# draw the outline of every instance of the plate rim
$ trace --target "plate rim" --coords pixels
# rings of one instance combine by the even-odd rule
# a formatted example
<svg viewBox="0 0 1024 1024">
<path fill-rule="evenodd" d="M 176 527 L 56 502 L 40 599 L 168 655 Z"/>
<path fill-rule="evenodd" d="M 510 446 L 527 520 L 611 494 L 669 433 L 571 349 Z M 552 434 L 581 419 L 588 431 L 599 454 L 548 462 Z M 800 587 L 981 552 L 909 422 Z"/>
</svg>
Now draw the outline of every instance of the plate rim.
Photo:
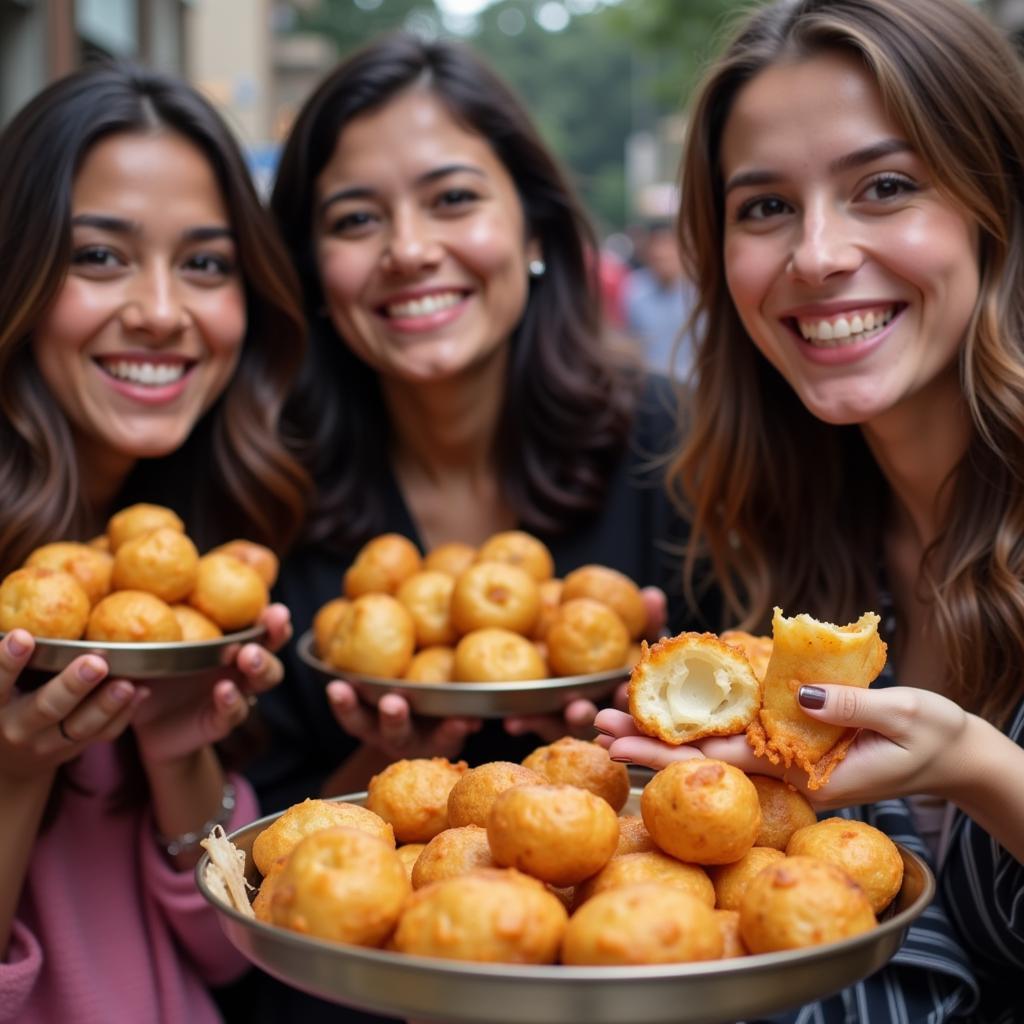
<svg viewBox="0 0 1024 1024">
<path fill-rule="evenodd" d="M 77 651 L 83 654 L 96 654 L 102 657 L 103 651 L 120 652 L 179 652 L 185 650 L 216 648 L 234 643 L 246 643 L 266 635 L 267 629 L 263 623 L 257 623 L 243 630 L 224 634 L 220 637 L 197 641 L 135 642 L 119 642 L 79 640 L 41 637 L 32 636 L 37 649 L 42 646 L 49 650 Z M 0 643 L 6 636 L 8 632 L 0 631 Z"/>
</svg>

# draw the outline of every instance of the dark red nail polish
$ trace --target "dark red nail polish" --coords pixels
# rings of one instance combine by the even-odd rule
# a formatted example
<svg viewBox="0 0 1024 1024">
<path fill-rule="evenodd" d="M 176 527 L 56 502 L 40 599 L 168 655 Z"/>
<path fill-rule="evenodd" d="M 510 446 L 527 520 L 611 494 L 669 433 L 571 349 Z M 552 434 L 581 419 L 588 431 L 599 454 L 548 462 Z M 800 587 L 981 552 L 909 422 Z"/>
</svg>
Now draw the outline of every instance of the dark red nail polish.
<svg viewBox="0 0 1024 1024">
<path fill-rule="evenodd" d="M 822 687 L 805 685 L 800 687 L 797 694 L 799 703 L 804 707 L 811 709 L 819 709 L 823 707 L 826 701 L 826 692 Z"/>
<path fill-rule="evenodd" d="M 632 763 L 630 758 L 624 757 L 614 757 L 614 756 L 610 758 L 612 762 L 627 764 Z"/>
</svg>

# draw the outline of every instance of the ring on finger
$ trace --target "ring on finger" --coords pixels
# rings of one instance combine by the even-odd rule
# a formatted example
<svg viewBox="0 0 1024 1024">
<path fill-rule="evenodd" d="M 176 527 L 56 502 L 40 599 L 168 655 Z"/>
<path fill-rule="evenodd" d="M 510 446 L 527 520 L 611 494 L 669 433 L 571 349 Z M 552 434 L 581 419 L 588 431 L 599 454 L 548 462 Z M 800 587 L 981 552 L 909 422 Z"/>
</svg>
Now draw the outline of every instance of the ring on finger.
<svg viewBox="0 0 1024 1024">
<path fill-rule="evenodd" d="M 62 737 L 70 743 L 75 743 L 78 741 L 66 731 L 64 719 L 57 721 L 57 727 Z"/>
</svg>

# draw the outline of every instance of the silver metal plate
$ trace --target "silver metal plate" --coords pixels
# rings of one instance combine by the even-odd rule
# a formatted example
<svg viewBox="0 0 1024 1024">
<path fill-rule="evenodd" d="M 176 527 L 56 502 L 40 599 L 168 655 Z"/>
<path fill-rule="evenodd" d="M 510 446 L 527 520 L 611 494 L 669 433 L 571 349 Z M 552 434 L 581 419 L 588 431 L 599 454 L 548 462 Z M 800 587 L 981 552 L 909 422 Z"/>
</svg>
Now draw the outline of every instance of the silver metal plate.
<svg viewBox="0 0 1024 1024">
<path fill-rule="evenodd" d="M 876 929 L 850 939 L 808 949 L 708 962 L 621 968 L 483 964 L 412 956 L 321 941 L 245 917 L 216 898 L 202 881 L 208 859 L 205 853 L 196 869 L 199 888 L 216 910 L 224 932 L 236 948 L 253 963 L 285 983 L 335 1003 L 393 1017 L 443 1024 L 632 1024 L 716 1024 L 754 1018 L 809 1003 L 844 988 L 881 968 L 899 949 L 909 926 L 933 900 L 935 885 L 930 869 L 918 856 L 900 846 L 905 868 L 902 889 Z M 254 838 L 278 816 L 270 815 L 230 835 L 232 842 L 246 853 L 247 879 L 257 886 L 260 878 L 249 855 Z M 634 789 L 623 813 L 639 813 L 639 789 Z M 362 804 L 365 792 L 336 798 Z"/>
<path fill-rule="evenodd" d="M 530 681 L 500 682 L 416 683 L 398 679 L 387 679 L 336 669 L 317 658 L 314 652 L 312 631 L 307 631 L 298 639 L 297 650 L 300 660 L 328 679 L 343 679 L 351 683 L 365 702 L 375 706 L 385 694 L 395 693 L 407 700 L 413 712 L 420 715 L 440 717 L 459 716 L 498 718 L 507 716 L 559 712 L 571 701 L 580 698 L 598 701 L 610 695 L 617 685 L 628 677 L 628 669 L 616 669 L 598 673 Z"/>
</svg>

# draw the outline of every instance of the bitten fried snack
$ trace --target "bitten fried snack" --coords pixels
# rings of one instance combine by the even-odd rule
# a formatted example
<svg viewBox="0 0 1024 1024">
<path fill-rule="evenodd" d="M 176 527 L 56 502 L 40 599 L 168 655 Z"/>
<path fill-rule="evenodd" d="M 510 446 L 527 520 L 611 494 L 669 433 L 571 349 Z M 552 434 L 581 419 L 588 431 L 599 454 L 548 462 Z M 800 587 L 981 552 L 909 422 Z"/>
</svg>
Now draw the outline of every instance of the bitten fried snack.
<svg viewBox="0 0 1024 1024">
<path fill-rule="evenodd" d="M 804 613 L 787 619 L 776 606 L 773 617 L 773 649 L 764 680 L 764 697 L 758 718 L 747 729 L 748 740 L 758 756 L 766 756 L 774 763 L 781 761 L 788 767 L 795 762 L 808 774 L 808 788 L 815 790 L 826 784 L 833 769 L 844 758 L 857 730 L 818 721 L 804 714 L 796 698 L 800 685 L 825 682 L 867 688 L 885 666 L 887 647 L 878 634 L 879 615 L 866 612 L 855 622 L 841 627 L 819 621 Z"/>
<path fill-rule="evenodd" d="M 761 687 L 745 655 L 737 648 L 723 642 L 713 634 L 689 632 L 663 639 L 651 646 L 642 645 L 641 659 L 633 669 L 629 685 L 629 710 L 638 728 L 644 733 L 678 746 L 706 736 L 719 736 L 740 733 L 755 719 L 761 697 Z"/>
</svg>

